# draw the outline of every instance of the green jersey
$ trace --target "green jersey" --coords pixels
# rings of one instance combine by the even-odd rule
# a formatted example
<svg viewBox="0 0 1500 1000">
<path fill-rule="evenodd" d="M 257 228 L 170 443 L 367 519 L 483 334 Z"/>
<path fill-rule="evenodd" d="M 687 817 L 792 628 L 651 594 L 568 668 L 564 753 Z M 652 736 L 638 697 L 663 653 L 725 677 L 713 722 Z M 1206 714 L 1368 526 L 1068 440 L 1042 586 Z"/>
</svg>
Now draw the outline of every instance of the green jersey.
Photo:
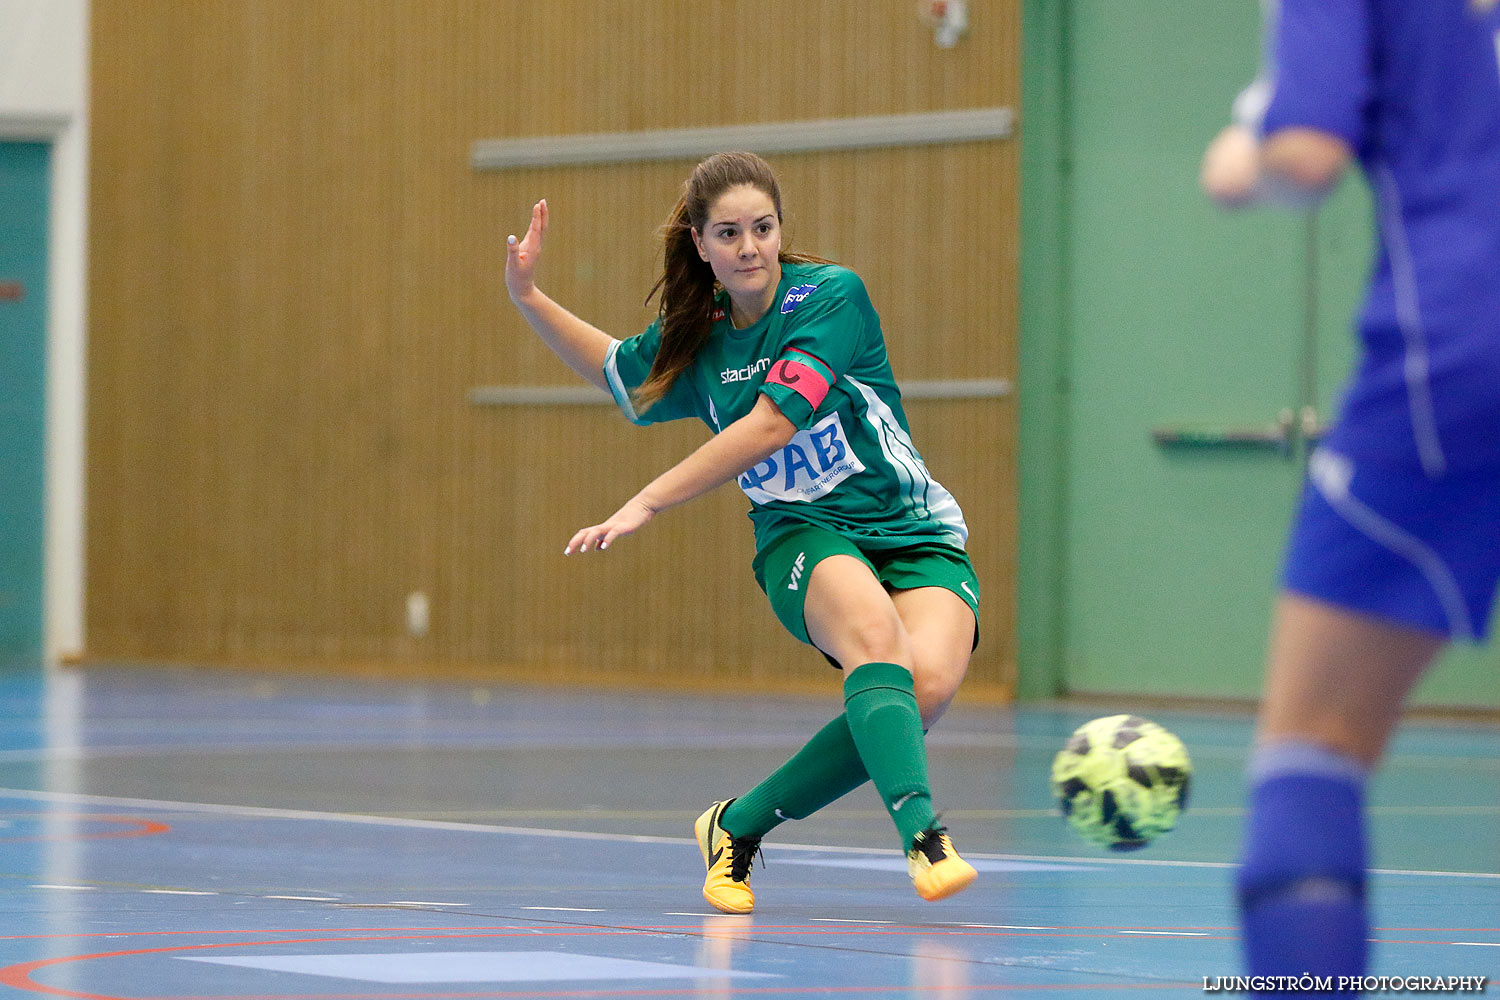
<svg viewBox="0 0 1500 1000">
<path fill-rule="evenodd" d="M 729 322 L 727 294 L 720 295 L 710 336 L 691 365 L 660 400 L 638 413 L 629 394 L 646 380 L 661 339 L 659 319 L 638 335 L 612 345 L 603 370 L 616 402 L 632 421 L 643 424 L 697 416 L 716 433 L 750 412 L 760 394 L 768 395 L 798 431 L 784 448 L 739 477 L 738 484 L 750 499 L 758 551 L 787 530 L 808 523 L 851 537 L 867 548 L 892 548 L 940 540 L 963 549 L 968 530 L 955 499 L 931 476 L 912 442 L 877 316 L 860 277 L 838 265 L 787 262 L 770 309 L 752 326 L 738 330 Z"/>
</svg>

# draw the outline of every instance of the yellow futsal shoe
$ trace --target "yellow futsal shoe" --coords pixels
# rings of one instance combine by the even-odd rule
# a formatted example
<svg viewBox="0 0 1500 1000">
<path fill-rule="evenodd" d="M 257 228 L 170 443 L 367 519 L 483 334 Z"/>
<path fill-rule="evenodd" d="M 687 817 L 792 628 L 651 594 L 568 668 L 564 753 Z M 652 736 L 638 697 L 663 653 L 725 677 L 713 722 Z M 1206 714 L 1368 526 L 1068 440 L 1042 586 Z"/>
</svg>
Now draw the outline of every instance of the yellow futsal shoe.
<svg viewBox="0 0 1500 1000">
<path fill-rule="evenodd" d="M 924 900 L 933 901 L 948 897 L 968 887 L 977 878 L 977 871 L 957 854 L 944 827 L 934 826 L 917 835 L 912 849 L 907 855 L 909 873 L 917 892 Z"/>
<path fill-rule="evenodd" d="M 695 834 L 708 871 L 703 890 L 703 897 L 718 910 L 728 913 L 750 913 L 754 906 L 754 897 L 750 887 L 749 874 L 753 855 L 759 850 L 760 837 L 734 838 L 718 824 L 724 811 L 734 800 L 715 803 L 695 821 Z"/>
</svg>

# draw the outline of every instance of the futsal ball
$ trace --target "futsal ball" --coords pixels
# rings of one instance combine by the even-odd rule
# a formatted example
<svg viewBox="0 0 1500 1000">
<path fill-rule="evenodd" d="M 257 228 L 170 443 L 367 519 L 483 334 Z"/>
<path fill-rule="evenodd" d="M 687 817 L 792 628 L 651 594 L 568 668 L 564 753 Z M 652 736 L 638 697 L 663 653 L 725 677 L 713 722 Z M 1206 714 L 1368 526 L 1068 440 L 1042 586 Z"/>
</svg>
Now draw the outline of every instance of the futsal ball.
<svg viewBox="0 0 1500 1000">
<path fill-rule="evenodd" d="M 1054 759 L 1051 771 L 1051 789 L 1070 826 L 1086 840 L 1117 851 L 1136 850 L 1173 828 L 1187 804 L 1192 767 L 1185 745 L 1173 734 L 1155 722 L 1133 715 L 1118 715 L 1094 719 L 1077 729 Z"/>
</svg>

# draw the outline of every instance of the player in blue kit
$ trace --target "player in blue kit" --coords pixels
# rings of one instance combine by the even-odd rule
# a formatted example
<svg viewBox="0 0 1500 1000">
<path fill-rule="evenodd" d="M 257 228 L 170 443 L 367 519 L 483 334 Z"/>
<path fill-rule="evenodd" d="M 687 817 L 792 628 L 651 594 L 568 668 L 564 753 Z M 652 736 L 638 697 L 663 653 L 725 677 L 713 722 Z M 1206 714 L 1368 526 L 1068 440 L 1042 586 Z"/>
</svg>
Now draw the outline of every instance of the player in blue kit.
<svg viewBox="0 0 1500 1000">
<path fill-rule="evenodd" d="M 978 581 L 964 547 L 968 531 L 954 498 L 932 478 L 910 437 L 877 315 L 857 274 L 830 262 L 782 250 L 780 189 L 768 164 L 750 153 L 723 153 L 698 163 L 667 223 L 659 318 L 639 335 L 619 341 L 564 310 L 535 287 L 534 272 L 549 218 L 545 202 L 537 203 L 525 238 L 510 237 L 505 279 L 512 301 L 543 340 L 582 377 L 610 394 L 635 424 L 697 417 L 714 433 L 705 444 L 646 486 L 606 521 L 575 533 L 566 553 L 597 551 L 640 529 L 661 512 L 735 479 L 750 501 L 757 549 L 752 569 L 783 626 L 844 669 L 845 709 L 778 770 L 743 795 L 710 805 L 694 827 L 707 870 L 702 895 L 720 911 L 742 913 L 754 909 L 749 868 L 763 836 L 786 819 L 802 819 L 867 781 L 874 782 L 898 831 L 915 889 L 924 900 L 942 899 L 970 885 L 977 872 L 959 856 L 932 806 L 923 736 L 955 696 L 977 636 Z"/>
<path fill-rule="evenodd" d="M 1484 638 L 1500 574 L 1500 17 L 1495 0 L 1285 0 L 1267 5 L 1266 70 L 1236 104 L 1236 121 L 1213 141 L 1203 159 L 1204 190 L 1228 207 L 1287 198 L 1310 204 L 1333 187 L 1351 160 L 1357 159 L 1373 190 L 1380 243 L 1358 325 L 1363 351 L 1333 427 L 1310 459 L 1308 482 L 1290 539 L 1269 650 L 1264 696 L 1249 771 L 1249 815 L 1237 884 L 1248 969 L 1255 975 L 1360 975 L 1368 965 L 1363 785 L 1381 757 L 1410 689 L 1448 641 Z"/>
</svg>

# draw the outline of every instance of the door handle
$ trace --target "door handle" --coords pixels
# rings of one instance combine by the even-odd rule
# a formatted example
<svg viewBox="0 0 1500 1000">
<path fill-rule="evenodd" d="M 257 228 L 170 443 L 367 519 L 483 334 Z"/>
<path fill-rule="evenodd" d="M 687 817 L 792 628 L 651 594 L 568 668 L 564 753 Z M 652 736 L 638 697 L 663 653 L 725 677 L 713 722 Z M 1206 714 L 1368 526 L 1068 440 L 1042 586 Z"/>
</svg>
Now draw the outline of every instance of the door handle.
<svg viewBox="0 0 1500 1000">
<path fill-rule="evenodd" d="M 1154 442 L 1159 446 L 1176 449 L 1241 450 L 1271 450 L 1284 457 L 1290 457 L 1297 429 L 1297 420 L 1293 410 L 1288 408 L 1281 411 L 1274 422 L 1260 426 L 1239 427 L 1206 425 L 1173 425 L 1154 428 L 1151 433 Z M 1311 407 L 1303 411 L 1303 433 L 1308 425 L 1308 413 Z M 1312 425 L 1316 426 L 1317 416 L 1312 412 Z"/>
<path fill-rule="evenodd" d="M 1310 447 L 1316 446 L 1328 431 L 1329 427 L 1321 422 L 1320 416 L 1316 408 L 1312 406 L 1304 406 L 1299 413 L 1301 435 L 1305 443 Z"/>
</svg>

